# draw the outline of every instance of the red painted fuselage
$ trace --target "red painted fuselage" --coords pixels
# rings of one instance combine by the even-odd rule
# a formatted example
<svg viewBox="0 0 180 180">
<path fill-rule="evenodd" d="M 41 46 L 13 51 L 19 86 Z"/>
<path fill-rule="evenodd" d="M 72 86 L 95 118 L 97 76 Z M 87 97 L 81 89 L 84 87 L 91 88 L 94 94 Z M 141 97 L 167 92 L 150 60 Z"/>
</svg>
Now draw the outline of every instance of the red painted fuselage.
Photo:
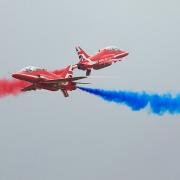
<svg viewBox="0 0 180 180">
<path fill-rule="evenodd" d="M 117 48 L 113 46 L 114 47 L 109 47 L 99 50 L 99 52 L 98 52 L 93 55 L 89 56 L 82 48 L 78 47 L 76 49 L 77 52 L 79 57 L 80 61 L 76 64 L 78 69 L 84 70 L 88 70 L 87 71 L 86 75 L 89 75 L 92 68 L 96 70 L 104 68 L 109 66 L 118 61 L 120 61 L 129 54 L 130 53 L 128 53 L 124 51 L 120 50 Z"/>
<path fill-rule="evenodd" d="M 48 71 L 44 69 L 32 67 L 28 67 L 20 71 L 13 74 L 12 73 L 12 77 L 13 77 L 20 80 L 25 81 L 29 83 L 29 86 L 28 86 L 21 90 L 23 91 L 27 91 L 40 89 L 44 89 L 52 91 L 56 91 L 61 90 L 66 98 L 68 95 L 67 91 L 71 91 L 76 89 L 76 82 L 74 82 L 74 81 L 85 78 L 86 77 L 73 77 L 73 71 L 72 73 L 73 66 L 69 66 L 65 68 L 60 70 L 52 71 Z"/>
</svg>

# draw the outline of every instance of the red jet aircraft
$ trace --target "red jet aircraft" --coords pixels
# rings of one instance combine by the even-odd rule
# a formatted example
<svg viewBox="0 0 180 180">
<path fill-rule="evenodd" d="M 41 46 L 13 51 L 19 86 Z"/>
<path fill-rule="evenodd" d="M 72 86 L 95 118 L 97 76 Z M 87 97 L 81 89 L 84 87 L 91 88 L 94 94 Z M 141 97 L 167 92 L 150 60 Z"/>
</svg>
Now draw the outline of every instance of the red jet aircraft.
<svg viewBox="0 0 180 180">
<path fill-rule="evenodd" d="M 63 69 L 54 71 L 51 72 L 45 69 L 33 67 L 34 66 L 27 67 L 16 73 L 12 74 L 12 78 L 13 77 L 17 79 L 25 81 L 29 83 L 27 86 L 20 91 L 28 91 L 40 89 L 44 89 L 52 91 L 56 91 L 61 90 L 64 96 L 67 97 L 69 96 L 67 91 L 71 91 L 76 89 L 76 84 L 84 84 L 86 83 L 73 82 L 80 79 L 87 78 L 82 76 L 78 77 L 73 77 L 73 73 L 72 71 L 74 67 L 75 66 L 71 65 Z"/>
<path fill-rule="evenodd" d="M 91 72 L 91 69 L 95 69 L 96 70 L 104 68 L 109 66 L 112 65 L 113 62 L 121 61 L 123 57 L 127 56 L 129 53 L 126 52 L 121 50 L 114 46 L 110 46 L 99 50 L 99 52 L 98 52 L 93 55 L 89 56 L 81 47 L 76 47 L 76 50 L 80 60 L 76 65 L 77 68 L 81 70 L 86 70 L 86 76 L 89 76 Z"/>
</svg>

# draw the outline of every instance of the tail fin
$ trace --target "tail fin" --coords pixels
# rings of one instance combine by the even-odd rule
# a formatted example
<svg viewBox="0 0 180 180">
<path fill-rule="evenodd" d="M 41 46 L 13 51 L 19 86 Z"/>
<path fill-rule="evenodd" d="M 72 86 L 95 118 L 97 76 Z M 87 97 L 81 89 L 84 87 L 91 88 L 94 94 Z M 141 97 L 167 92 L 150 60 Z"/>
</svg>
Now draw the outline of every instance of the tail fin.
<svg viewBox="0 0 180 180">
<path fill-rule="evenodd" d="M 77 46 L 76 49 L 76 51 L 78 55 L 80 61 L 81 61 L 85 60 L 89 58 L 89 56 L 81 47 Z"/>
</svg>

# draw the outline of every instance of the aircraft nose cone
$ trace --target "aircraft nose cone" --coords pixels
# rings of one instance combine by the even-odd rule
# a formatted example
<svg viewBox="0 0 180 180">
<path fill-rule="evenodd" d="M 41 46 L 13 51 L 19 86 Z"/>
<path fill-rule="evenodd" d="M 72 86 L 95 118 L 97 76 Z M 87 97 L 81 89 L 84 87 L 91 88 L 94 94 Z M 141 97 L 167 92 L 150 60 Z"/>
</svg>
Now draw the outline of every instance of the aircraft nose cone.
<svg viewBox="0 0 180 180">
<path fill-rule="evenodd" d="M 21 75 L 18 73 L 14 73 L 13 72 L 12 77 L 18 79 Z"/>
<path fill-rule="evenodd" d="M 121 58 L 125 57 L 129 55 L 129 53 L 124 51 L 121 51 L 120 53 L 115 56 L 115 58 Z"/>
<path fill-rule="evenodd" d="M 125 57 L 129 55 L 129 53 L 125 51 L 122 51 L 121 54 L 122 57 Z"/>
<path fill-rule="evenodd" d="M 12 76 L 14 78 L 16 78 L 17 73 L 13 73 Z"/>
<path fill-rule="evenodd" d="M 128 56 L 130 54 L 127 52 L 125 52 L 125 56 Z"/>
</svg>

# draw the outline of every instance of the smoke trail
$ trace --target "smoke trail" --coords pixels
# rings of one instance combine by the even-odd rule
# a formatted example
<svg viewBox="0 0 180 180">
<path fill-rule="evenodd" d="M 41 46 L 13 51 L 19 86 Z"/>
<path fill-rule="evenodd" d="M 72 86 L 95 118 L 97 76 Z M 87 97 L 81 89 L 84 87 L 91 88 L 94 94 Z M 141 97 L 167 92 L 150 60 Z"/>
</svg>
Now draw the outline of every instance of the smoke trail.
<svg viewBox="0 0 180 180">
<path fill-rule="evenodd" d="M 134 111 L 138 111 L 148 106 L 150 107 L 152 113 L 159 114 L 157 115 L 162 115 L 167 112 L 167 113 L 174 114 L 179 114 L 180 112 L 180 94 L 175 97 L 174 97 L 170 94 L 159 95 L 157 94 L 149 94 L 145 92 L 140 92 L 142 93 L 137 92 L 123 91 L 114 91 L 99 89 L 88 88 L 82 87 L 77 87 L 81 90 L 100 97 L 105 100 L 109 102 L 114 102 L 118 104 L 124 104 L 131 108 Z"/>
<path fill-rule="evenodd" d="M 13 80 L 1 79 L 0 82 L 0 97 L 2 97 L 10 95 L 17 95 L 22 91 L 20 90 L 28 85 L 28 83 L 24 81 Z"/>
</svg>

